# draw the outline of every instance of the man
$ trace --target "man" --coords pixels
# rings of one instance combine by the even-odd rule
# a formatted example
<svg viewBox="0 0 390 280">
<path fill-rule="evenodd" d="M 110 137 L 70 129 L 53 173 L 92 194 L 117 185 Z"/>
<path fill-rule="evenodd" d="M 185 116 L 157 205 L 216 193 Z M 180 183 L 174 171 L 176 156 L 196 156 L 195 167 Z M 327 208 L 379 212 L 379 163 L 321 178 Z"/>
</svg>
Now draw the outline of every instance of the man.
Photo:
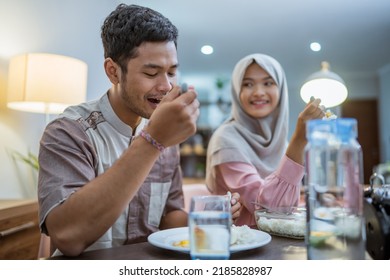
<svg viewBox="0 0 390 280">
<path fill-rule="evenodd" d="M 178 145 L 196 132 L 196 120 L 199 115 L 199 106 L 193 86 L 182 96 L 177 84 L 177 29 L 169 20 L 157 12 L 145 7 L 121 4 L 106 18 L 101 31 L 105 57 L 104 69 L 113 86 L 100 99 L 71 107 L 48 125 L 41 139 L 39 157 L 40 166 L 39 185 L 40 224 L 42 231 L 50 236 L 53 247 L 61 254 L 76 256 L 86 250 L 112 247 L 146 240 L 149 234 L 158 230 L 187 225 L 187 215 L 183 210 L 182 174 L 180 169 Z M 232 212 L 236 218 L 240 206 L 237 195 L 233 200 Z"/>
</svg>

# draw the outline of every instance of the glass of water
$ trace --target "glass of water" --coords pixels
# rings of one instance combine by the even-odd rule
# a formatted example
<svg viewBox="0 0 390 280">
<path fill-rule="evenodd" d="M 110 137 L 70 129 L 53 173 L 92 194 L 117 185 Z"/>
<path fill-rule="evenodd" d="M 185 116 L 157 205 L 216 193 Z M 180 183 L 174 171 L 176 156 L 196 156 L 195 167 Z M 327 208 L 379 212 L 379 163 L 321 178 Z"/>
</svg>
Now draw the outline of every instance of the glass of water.
<svg viewBox="0 0 390 280">
<path fill-rule="evenodd" d="M 196 196 L 192 197 L 190 206 L 189 217 L 190 254 L 192 259 L 211 259 L 216 260 L 225 259 L 229 259 L 230 255 L 230 233 L 232 221 L 230 198 L 228 195 L 209 195 L 205 196 Z"/>
</svg>

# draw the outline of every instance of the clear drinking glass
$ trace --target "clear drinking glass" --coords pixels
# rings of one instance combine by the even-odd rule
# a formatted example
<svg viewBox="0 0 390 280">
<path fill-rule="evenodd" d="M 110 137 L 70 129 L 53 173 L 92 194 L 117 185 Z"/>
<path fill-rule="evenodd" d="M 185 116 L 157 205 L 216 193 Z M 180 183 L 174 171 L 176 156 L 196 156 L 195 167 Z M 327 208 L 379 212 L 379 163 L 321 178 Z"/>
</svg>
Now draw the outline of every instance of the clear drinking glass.
<svg viewBox="0 0 390 280">
<path fill-rule="evenodd" d="M 190 206 L 189 217 L 190 254 L 192 259 L 210 259 L 214 260 L 223 259 L 229 259 L 230 255 L 230 233 L 232 221 L 230 199 L 228 195 L 208 195 L 206 196 L 196 196 L 192 197 Z"/>
</svg>

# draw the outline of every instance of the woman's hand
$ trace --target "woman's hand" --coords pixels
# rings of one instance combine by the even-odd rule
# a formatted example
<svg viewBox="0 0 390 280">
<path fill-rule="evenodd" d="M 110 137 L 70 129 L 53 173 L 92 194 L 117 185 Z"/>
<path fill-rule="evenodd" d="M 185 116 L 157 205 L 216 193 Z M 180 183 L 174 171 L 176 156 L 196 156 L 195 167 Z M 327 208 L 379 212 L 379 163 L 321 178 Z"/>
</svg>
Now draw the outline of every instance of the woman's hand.
<svg viewBox="0 0 390 280">
<path fill-rule="evenodd" d="M 239 193 L 236 192 L 232 194 L 231 203 L 231 210 L 233 222 L 240 216 L 240 212 L 242 205 L 239 201 L 240 197 Z"/>
<path fill-rule="evenodd" d="M 303 164 L 303 152 L 305 147 L 307 143 L 306 134 L 306 122 L 313 119 L 320 119 L 324 117 L 324 113 L 321 105 L 320 107 L 321 99 L 312 99 L 306 106 L 303 111 L 299 114 L 295 130 L 289 145 L 287 149 L 286 156 L 292 160 L 300 164 Z"/>
</svg>

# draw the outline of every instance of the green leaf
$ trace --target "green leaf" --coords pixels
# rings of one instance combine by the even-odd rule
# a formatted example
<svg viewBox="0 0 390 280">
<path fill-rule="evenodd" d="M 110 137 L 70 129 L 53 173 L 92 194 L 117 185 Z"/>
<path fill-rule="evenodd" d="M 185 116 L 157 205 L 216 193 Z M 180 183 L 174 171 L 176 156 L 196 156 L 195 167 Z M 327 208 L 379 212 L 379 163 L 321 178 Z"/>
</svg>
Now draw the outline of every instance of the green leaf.
<svg viewBox="0 0 390 280">
<path fill-rule="evenodd" d="M 35 155 L 30 152 L 29 152 L 27 156 L 25 156 L 19 152 L 18 151 L 14 151 L 13 150 L 12 155 L 14 158 L 22 161 L 36 170 L 40 169 L 39 168 L 39 164 L 38 159 Z"/>
</svg>

